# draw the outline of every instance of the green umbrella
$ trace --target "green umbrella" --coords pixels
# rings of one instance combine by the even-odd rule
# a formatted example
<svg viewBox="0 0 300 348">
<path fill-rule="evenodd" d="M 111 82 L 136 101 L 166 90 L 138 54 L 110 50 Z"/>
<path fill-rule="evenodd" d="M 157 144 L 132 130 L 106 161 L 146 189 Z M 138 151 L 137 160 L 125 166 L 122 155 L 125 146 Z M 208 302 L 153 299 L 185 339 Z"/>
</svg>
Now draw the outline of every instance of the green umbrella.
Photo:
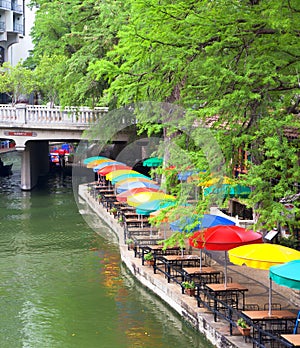
<svg viewBox="0 0 300 348">
<path fill-rule="evenodd" d="M 160 166 L 163 162 L 163 158 L 157 157 L 153 157 L 149 158 L 143 161 L 143 166 L 148 167 L 156 167 Z"/>
<path fill-rule="evenodd" d="M 251 192 L 251 191 L 250 187 L 241 185 L 223 184 L 221 185 L 212 185 L 208 187 L 204 188 L 204 196 L 205 196 L 209 194 L 220 194 L 225 196 L 234 197 L 244 197 L 244 198 L 248 197 Z"/>
</svg>

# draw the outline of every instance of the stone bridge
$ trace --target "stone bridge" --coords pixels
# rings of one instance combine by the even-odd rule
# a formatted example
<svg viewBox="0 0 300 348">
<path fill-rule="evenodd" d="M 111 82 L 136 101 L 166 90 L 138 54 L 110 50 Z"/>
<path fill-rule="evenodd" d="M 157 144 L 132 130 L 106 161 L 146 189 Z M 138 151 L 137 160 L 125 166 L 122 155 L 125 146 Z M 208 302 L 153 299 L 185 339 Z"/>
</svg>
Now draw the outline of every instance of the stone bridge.
<svg viewBox="0 0 300 348">
<path fill-rule="evenodd" d="M 36 105 L 18 104 L 14 105 L 4 104 L 0 104 L 0 139 L 3 140 L 7 139 L 15 141 L 15 150 L 22 152 L 21 179 L 21 186 L 22 190 L 31 190 L 36 184 L 39 176 L 48 173 L 49 169 L 49 142 L 69 142 L 82 140 L 83 132 L 91 127 L 95 122 L 100 120 L 108 112 L 108 108 L 104 107 L 100 107 L 92 109 L 85 107 L 69 107 L 62 110 L 60 107 L 52 107 Z M 128 140 L 126 134 L 117 134 L 114 141 L 125 142 Z"/>
</svg>

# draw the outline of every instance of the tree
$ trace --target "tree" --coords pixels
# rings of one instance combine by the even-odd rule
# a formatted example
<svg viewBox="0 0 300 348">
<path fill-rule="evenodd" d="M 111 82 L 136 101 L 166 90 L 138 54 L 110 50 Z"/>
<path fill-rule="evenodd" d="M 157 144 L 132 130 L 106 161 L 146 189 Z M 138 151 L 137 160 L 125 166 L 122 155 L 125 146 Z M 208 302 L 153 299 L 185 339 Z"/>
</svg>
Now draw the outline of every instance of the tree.
<svg viewBox="0 0 300 348">
<path fill-rule="evenodd" d="M 4 62 L 1 68 L 0 75 L 0 92 L 8 95 L 12 100 L 13 105 L 18 102 L 23 98 L 28 98 L 29 94 L 33 92 L 37 89 L 37 85 L 34 72 L 22 66 L 22 62 L 19 62 L 15 67 L 11 66 L 9 62 Z"/>
<path fill-rule="evenodd" d="M 37 7 L 35 22 L 32 32 L 34 47 L 30 60 L 34 66 L 39 66 L 39 72 L 48 75 L 52 75 L 48 89 L 55 87 L 60 105 L 86 105 L 92 107 L 99 104 L 103 89 L 108 87 L 106 80 L 96 81 L 93 73 L 87 71 L 89 63 L 101 58 L 116 42 L 116 33 L 126 13 L 123 4 L 115 1 L 93 1 L 89 0 L 81 1 L 74 0 L 63 2 L 57 0 L 49 2 L 50 1 L 36 0 L 30 4 Z M 53 63 L 52 68 L 45 64 L 45 58 Z M 60 56 L 60 60 L 55 59 Z"/>
<path fill-rule="evenodd" d="M 106 92 L 106 101 L 117 100 L 119 105 L 148 100 L 173 102 L 188 110 L 178 122 L 179 126 L 191 127 L 191 138 L 199 139 L 198 129 L 192 130 L 192 125 L 201 121 L 216 130 L 216 136 L 225 156 L 228 173 L 231 172 L 238 149 L 242 147 L 250 152 L 252 158 L 249 176 L 244 181 L 253 186 L 251 201 L 259 213 L 259 221 L 268 227 L 282 220 L 283 209 L 278 203 L 284 192 L 295 192 L 299 189 L 294 186 L 294 182 L 299 182 L 299 168 L 296 164 L 297 160 L 298 143 L 289 141 L 284 131 L 292 125 L 299 130 L 298 116 L 299 112 L 299 34 L 298 25 L 300 13 L 300 4 L 297 0 L 245 1 L 236 0 L 202 1 L 140 1 L 131 1 L 130 22 L 118 33 L 120 40 L 114 50 L 108 53 L 106 58 L 89 65 L 99 80 L 104 78 L 112 82 Z M 142 113 L 139 120 L 147 125 L 150 130 L 155 128 L 158 121 Z M 283 179 L 276 181 L 278 175 Z"/>
</svg>

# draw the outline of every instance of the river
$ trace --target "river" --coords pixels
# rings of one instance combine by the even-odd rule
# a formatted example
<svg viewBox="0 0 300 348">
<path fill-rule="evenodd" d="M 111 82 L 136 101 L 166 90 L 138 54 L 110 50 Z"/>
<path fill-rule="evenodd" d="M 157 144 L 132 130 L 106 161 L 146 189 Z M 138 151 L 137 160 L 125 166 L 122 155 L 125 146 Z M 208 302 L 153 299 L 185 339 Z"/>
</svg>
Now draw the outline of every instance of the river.
<svg viewBox="0 0 300 348">
<path fill-rule="evenodd" d="M 14 175 L 9 178 L 0 178 L 0 272 L 1 276 L 0 295 L 1 314 L 0 337 L 0 348 L 7 348 L 122 348 L 159 347 L 164 348 L 191 347 L 204 348 L 213 347 L 206 339 L 192 328 L 173 311 L 137 282 L 121 262 L 118 247 L 114 238 L 109 238 L 110 233 L 99 219 L 94 217 L 95 230 L 88 225 L 84 216 L 80 213 L 73 196 L 71 176 L 65 176 L 60 173 L 52 174 L 40 180 L 38 187 L 28 193 L 20 190 L 19 156 L 11 153 L 1 156 L 5 164 L 14 161 Z"/>
</svg>

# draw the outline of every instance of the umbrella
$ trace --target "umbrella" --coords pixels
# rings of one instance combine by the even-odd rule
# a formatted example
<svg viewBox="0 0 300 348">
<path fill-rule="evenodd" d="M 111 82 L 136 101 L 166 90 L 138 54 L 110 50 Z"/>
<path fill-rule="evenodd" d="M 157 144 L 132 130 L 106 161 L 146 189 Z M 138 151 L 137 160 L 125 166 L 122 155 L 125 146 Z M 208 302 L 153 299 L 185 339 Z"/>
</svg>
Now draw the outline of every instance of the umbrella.
<svg viewBox="0 0 300 348">
<path fill-rule="evenodd" d="M 232 184 L 233 180 L 226 176 L 222 177 L 214 177 L 204 182 L 200 182 L 199 186 L 208 187 L 213 185 L 222 184 Z"/>
<path fill-rule="evenodd" d="M 147 182 L 158 185 L 156 184 L 158 183 L 150 178 L 144 177 L 137 176 L 139 177 L 131 177 L 123 178 L 123 180 L 120 180 L 114 184 L 116 185 L 114 186 L 118 187 L 122 185 L 126 185 L 126 184 L 139 181 L 143 182 Z"/>
<path fill-rule="evenodd" d="M 141 174 L 133 170 L 117 170 L 115 171 L 110 173 L 106 175 L 106 179 L 111 181 L 115 178 L 121 175 L 126 174 Z"/>
<path fill-rule="evenodd" d="M 152 200 L 141 204 L 136 207 L 136 211 L 138 214 L 145 215 L 150 215 L 150 213 L 158 210 L 172 206 L 173 206 L 177 203 L 173 200 L 174 201 L 170 201 L 163 199 L 158 199 L 156 200 Z"/>
<path fill-rule="evenodd" d="M 93 168 L 100 164 L 100 163 L 107 162 L 115 162 L 114 160 L 106 158 L 107 159 L 103 159 L 95 160 L 90 162 L 85 166 L 88 168 Z"/>
<path fill-rule="evenodd" d="M 300 259 L 292 261 L 279 265 L 271 266 L 269 270 L 270 274 L 270 278 L 278 284 L 281 285 L 297 290 L 300 290 Z"/>
<path fill-rule="evenodd" d="M 141 181 L 137 180 L 134 182 L 124 183 L 123 185 L 117 186 L 117 193 L 121 193 L 128 190 L 135 188 L 153 188 L 159 190 L 160 190 L 160 187 L 152 182 L 146 181 Z M 137 179 L 139 179 L 138 177 Z"/>
<path fill-rule="evenodd" d="M 300 259 L 300 252 L 291 248 L 275 244 L 263 243 L 265 244 L 260 244 L 248 246 L 241 246 L 233 249 L 229 251 L 229 258 L 231 262 L 240 265 L 246 265 L 252 268 L 267 270 L 272 266 L 278 265 L 294 260 Z M 272 291 L 272 283 L 270 278 L 269 297 L 269 315 L 271 315 Z"/>
<path fill-rule="evenodd" d="M 210 227 L 203 231 L 199 231 L 194 233 L 189 239 L 189 244 L 193 247 L 201 249 L 225 251 L 225 288 L 227 285 L 227 251 L 238 246 L 247 244 L 260 243 L 262 242 L 262 236 L 258 233 L 238 226 L 234 226 L 228 225 L 229 226 L 217 225 L 219 226 Z"/>
<path fill-rule="evenodd" d="M 112 165 L 106 166 L 98 171 L 97 173 L 102 176 L 106 176 L 109 173 L 113 171 L 120 170 L 125 170 L 123 169 L 130 170 L 131 168 L 131 167 L 124 165 L 118 164 L 114 164 Z"/>
<path fill-rule="evenodd" d="M 178 180 L 183 181 L 188 181 L 189 178 L 193 177 L 198 178 L 198 171 L 186 171 L 182 172 L 179 172 L 177 175 Z"/>
<path fill-rule="evenodd" d="M 222 184 L 221 186 L 216 185 L 212 185 L 208 187 L 204 188 L 203 194 L 205 196 L 209 194 L 221 194 L 225 196 L 234 197 L 241 197 L 245 198 L 248 197 L 251 192 L 251 191 L 250 187 L 241 185 Z"/>
<path fill-rule="evenodd" d="M 116 184 L 117 182 L 122 181 L 128 178 L 143 178 L 151 181 L 151 178 L 148 177 L 143 175 L 137 172 L 135 173 L 125 173 L 121 175 L 115 176 L 112 179 L 112 184 Z"/>
<path fill-rule="evenodd" d="M 98 160 L 106 159 L 108 157 L 98 156 L 92 156 L 94 157 L 89 157 L 83 160 L 83 164 L 87 164 L 93 161 Z"/>
<path fill-rule="evenodd" d="M 149 158 L 143 161 L 143 166 L 148 167 L 156 167 L 160 166 L 163 162 L 163 158 L 157 157 L 151 157 L 153 158 Z"/>
<path fill-rule="evenodd" d="M 114 164 L 116 164 L 127 165 L 124 163 L 112 160 L 105 160 L 105 161 L 98 164 L 93 168 L 93 171 L 96 172 L 99 170 L 103 169 L 104 167 Z"/>
<path fill-rule="evenodd" d="M 224 225 L 222 226 L 231 225 L 236 225 L 233 221 L 220 216 L 209 214 L 204 214 L 203 217 L 195 215 L 191 217 L 184 217 L 184 219 L 179 219 L 175 221 L 170 223 L 170 226 L 171 230 L 176 231 L 192 232 L 196 231 L 200 229 L 207 228 L 219 225 Z M 189 225 L 194 224 L 196 223 L 198 224 L 190 229 L 189 230 Z"/>
<path fill-rule="evenodd" d="M 148 202 L 152 200 L 156 200 L 160 199 L 165 200 L 173 200 L 177 199 L 173 196 L 167 194 L 163 192 L 141 192 L 128 197 L 127 198 L 127 204 L 131 206 L 137 207 L 139 205 L 143 203 Z"/>
<path fill-rule="evenodd" d="M 155 188 L 138 187 L 140 188 L 135 188 L 128 190 L 125 191 L 121 193 L 116 195 L 116 197 L 117 201 L 121 202 L 125 202 L 127 201 L 127 197 L 132 195 L 136 193 L 143 192 L 156 192 L 160 190 Z"/>
</svg>

